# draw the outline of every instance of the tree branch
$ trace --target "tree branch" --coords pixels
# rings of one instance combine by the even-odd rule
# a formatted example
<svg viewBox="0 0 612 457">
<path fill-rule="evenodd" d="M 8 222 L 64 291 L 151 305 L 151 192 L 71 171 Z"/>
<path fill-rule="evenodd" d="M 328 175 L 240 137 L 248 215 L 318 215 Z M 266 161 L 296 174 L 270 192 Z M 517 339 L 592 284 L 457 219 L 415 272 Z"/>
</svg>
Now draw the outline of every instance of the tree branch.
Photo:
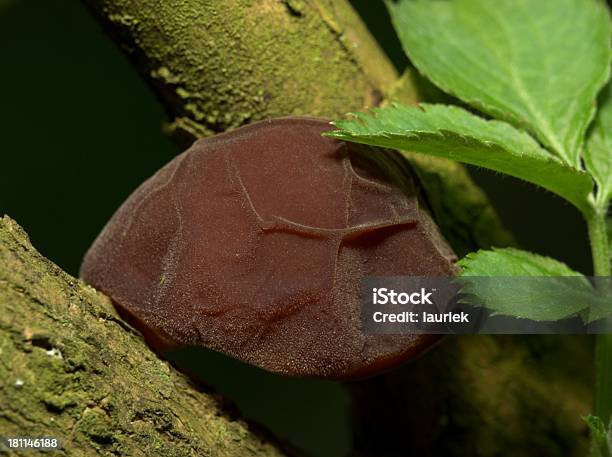
<svg viewBox="0 0 612 457">
<path fill-rule="evenodd" d="M 100 452 L 130 456 L 175 456 L 198 455 L 232 456 L 241 455 L 248 449 L 255 456 L 280 456 L 285 454 L 232 414 L 213 394 L 200 391 L 188 380 L 159 358 L 146 346 L 141 337 L 118 317 L 109 299 L 64 272 L 37 252 L 31 245 L 25 232 L 9 217 L 0 218 L 0 431 L 2 436 L 51 436 L 59 439 L 66 456 L 96 455 Z"/>
<path fill-rule="evenodd" d="M 305 113 L 316 116 L 330 117 L 379 102 L 385 89 L 396 77 L 394 69 L 371 38 L 362 23 L 347 3 L 322 0 L 267 0 L 254 2 L 178 0 L 160 2 L 156 0 L 86 0 L 85 2 L 126 52 L 137 68 L 154 89 L 166 107 L 172 123 L 172 130 L 199 136 L 221 131 L 263 118 Z"/>
</svg>

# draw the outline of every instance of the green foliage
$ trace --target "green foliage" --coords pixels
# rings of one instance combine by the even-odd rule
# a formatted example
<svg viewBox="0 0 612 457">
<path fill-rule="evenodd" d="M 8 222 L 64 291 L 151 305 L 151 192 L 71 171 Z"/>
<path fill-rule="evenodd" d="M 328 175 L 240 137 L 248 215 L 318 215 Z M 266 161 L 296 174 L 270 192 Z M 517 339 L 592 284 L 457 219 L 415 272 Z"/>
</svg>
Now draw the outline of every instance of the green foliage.
<svg viewBox="0 0 612 457">
<path fill-rule="evenodd" d="M 597 206 L 605 210 L 612 196 L 612 87 L 609 83 L 605 88 L 600 97 L 600 106 L 591 132 L 588 139 L 584 157 L 588 171 L 592 174 L 597 186 L 597 194 L 596 196 Z"/>
<path fill-rule="evenodd" d="M 463 300 L 464 303 L 482 305 L 498 314 L 530 319 L 537 321 L 553 321 L 569 317 L 580 312 L 584 315 L 586 322 L 590 320 L 591 306 L 598 303 L 598 298 L 587 279 L 564 264 L 554 259 L 511 248 L 504 249 L 482 250 L 468 255 L 460 261 L 463 293 L 467 294 Z M 516 280 L 507 280 L 512 276 L 520 276 L 524 287 L 516 288 Z M 477 281 L 470 281 L 470 277 L 478 277 Z M 481 277 L 492 277 L 490 281 Z M 575 277 L 570 279 L 566 276 Z"/>
<path fill-rule="evenodd" d="M 390 14 L 404 48 L 414 65 L 438 86 L 481 111 L 530 131 L 546 146 L 568 164 L 579 168 L 581 148 L 585 131 L 595 112 L 595 97 L 608 78 L 610 55 L 610 21 L 603 2 L 592 0 L 466 0 L 444 1 L 403 0 L 396 3 L 388 2 Z"/>
<path fill-rule="evenodd" d="M 340 129 L 328 135 L 347 140 L 437 155 L 488 168 L 526 180 L 552 191 L 571 202 L 587 216 L 596 202 L 599 214 L 605 212 L 612 190 L 612 160 L 609 147 L 612 143 L 612 105 L 608 91 L 602 97 L 600 110 L 584 156 L 590 176 L 583 170 L 582 157 L 586 130 L 595 114 L 597 95 L 610 76 L 612 28 L 606 5 L 596 0 L 541 0 L 537 2 L 509 0 L 459 0 L 447 1 L 401 0 L 388 5 L 393 21 L 406 52 L 416 67 L 442 89 L 498 120 L 488 121 L 459 108 L 440 105 L 422 105 L 422 109 L 393 106 L 358 115 L 355 119 L 335 122 Z M 589 199 L 593 179 L 597 184 L 597 193 Z M 543 146 L 539 145 L 527 132 L 531 133 Z"/>
<path fill-rule="evenodd" d="M 475 253 L 469 254 L 458 262 L 462 270 L 461 276 L 582 276 L 581 274 L 571 269 L 563 263 L 557 260 L 518 249 L 510 248 L 498 249 L 494 248 L 493 250 L 481 250 Z"/>
<path fill-rule="evenodd" d="M 326 135 L 344 140 L 397 149 L 406 150 L 449 158 L 462 162 L 483 167 L 514 176 L 543 187 L 563 197 L 581 209 L 586 207 L 587 196 L 592 188 L 591 178 L 583 171 L 567 164 L 543 148 L 527 133 L 517 129 L 505 122 L 483 119 L 461 108 L 452 106 L 422 104 L 418 107 L 409 107 L 398 105 L 373 110 L 368 114 L 359 114 L 353 119 L 334 122 L 339 129 Z"/>
</svg>

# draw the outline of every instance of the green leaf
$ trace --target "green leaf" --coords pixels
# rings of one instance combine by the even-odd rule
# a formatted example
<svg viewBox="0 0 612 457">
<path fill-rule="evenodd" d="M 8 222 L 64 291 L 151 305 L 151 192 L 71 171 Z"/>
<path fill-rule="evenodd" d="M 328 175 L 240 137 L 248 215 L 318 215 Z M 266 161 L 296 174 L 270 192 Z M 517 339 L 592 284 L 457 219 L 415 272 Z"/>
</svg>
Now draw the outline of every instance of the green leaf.
<svg viewBox="0 0 612 457">
<path fill-rule="evenodd" d="M 349 141 L 422 153 L 443 157 L 505 173 L 541 186 L 563 197 L 585 212 L 587 197 L 592 188 L 592 181 L 589 175 L 582 171 L 567 165 L 543 148 L 529 135 L 502 121 L 487 121 L 459 107 L 423 104 L 418 107 L 409 107 L 398 105 L 373 110 L 370 114 L 355 114 L 356 118 L 334 122 L 338 130 L 325 135 Z"/>
<path fill-rule="evenodd" d="M 584 313 L 582 315 L 583 320 L 587 323 L 591 323 L 600 319 L 606 318 L 612 315 L 612 309 L 611 288 L 612 282 L 600 281 L 598 285 L 601 286 L 598 290 L 594 290 L 593 296 L 589 300 L 589 309 Z"/>
<path fill-rule="evenodd" d="M 494 248 L 491 250 L 480 250 L 474 253 L 470 253 L 462 259 L 458 263 L 462 270 L 461 276 L 577 276 L 583 276 L 582 274 L 573 270 L 563 263 L 555 259 L 539 255 L 529 252 L 513 248 Z"/>
<path fill-rule="evenodd" d="M 593 300 L 593 290 L 586 278 L 557 260 L 512 248 L 483 250 L 465 256 L 458 264 L 463 269 L 460 275 L 463 285 L 462 292 L 468 294 L 462 302 L 475 305 L 482 305 L 498 314 L 540 321 L 554 321 L 572 316 L 588 309 Z M 521 276 L 521 287 L 516 287 L 517 281 L 513 276 Z M 470 277 L 479 277 L 471 282 Z M 490 281 L 482 277 L 491 277 Z M 576 277 L 570 280 L 567 276 Z"/>
<path fill-rule="evenodd" d="M 530 131 L 565 162 L 576 167 L 580 167 L 580 155 L 586 129 L 594 115 L 596 95 L 608 79 L 611 55 L 611 22 L 603 0 L 451 0 L 445 1 L 401 0 L 397 3 L 387 2 L 395 28 L 406 52 L 414 65 L 440 88 L 482 111 Z"/>
<path fill-rule="evenodd" d="M 594 124 L 587 141 L 587 145 L 584 157 L 587 169 L 593 176 L 597 184 L 597 196 L 596 198 L 597 206 L 605 210 L 607 207 L 612 196 L 612 85 L 608 84 L 600 96 L 599 103 L 599 109 Z"/>
</svg>

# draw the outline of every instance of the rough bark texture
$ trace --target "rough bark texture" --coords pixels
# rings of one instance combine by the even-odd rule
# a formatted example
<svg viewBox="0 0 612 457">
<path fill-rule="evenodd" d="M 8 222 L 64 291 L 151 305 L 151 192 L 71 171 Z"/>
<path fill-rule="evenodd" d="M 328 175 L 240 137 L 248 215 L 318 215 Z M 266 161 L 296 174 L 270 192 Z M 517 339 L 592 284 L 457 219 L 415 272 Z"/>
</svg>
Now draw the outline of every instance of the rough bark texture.
<svg viewBox="0 0 612 457">
<path fill-rule="evenodd" d="M 156 0 L 85 0 L 86 4 L 99 16 L 108 30 L 118 39 L 137 68 L 153 86 L 164 103 L 172 121 L 171 128 L 197 136 L 218 132 L 263 118 L 299 114 L 327 117 L 377 104 L 383 96 L 382 91 L 394 81 L 396 73 L 347 2 L 322 0 L 219 0 L 215 1 L 175 0 L 161 2 Z"/>
<path fill-rule="evenodd" d="M 122 327 L 105 298 L 58 270 L 31 250 L 14 223 L 4 221 L 3 239 L 8 240 L 0 258 L 1 351 L 0 430 L 65 434 L 75 449 L 83 447 L 83 454 L 108 453 L 122 446 L 121 455 L 171 455 L 175 445 L 185 446 L 182 455 L 238 455 L 277 452 L 257 440 L 241 422 L 232 422 L 209 396 L 196 393 L 186 382 L 153 356 L 129 330 Z M 264 118 L 295 113 L 332 117 L 377 104 L 383 96 L 412 101 L 419 95 L 407 79 L 392 88 L 396 73 L 345 0 L 223 0 L 204 2 L 200 0 L 84 0 L 150 83 L 165 105 L 171 120 L 170 131 L 182 142 Z M 414 455 L 479 456 L 529 455 L 528 445 L 522 445 L 521 453 L 514 453 L 516 443 L 530 443 L 534 455 L 571 455 L 581 446 L 583 428 L 575 413 L 588 411 L 589 356 L 576 359 L 571 378 L 562 368 L 543 370 L 544 360 L 553 360 L 561 367 L 568 356 L 562 352 L 533 351 L 530 338 L 452 338 L 403 370 L 353 386 L 357 398 L 356 452 L 365 455 L 410 455 L 411 449 L 420 448 Z M 481 247 L 507 244 L 510 240 L 482 192 L 472 182 L 461 166 L 445 161 L 411 158 L 425 186 L 426 196 L 447 239 L 459 254 Z M 564 347 L 564 338 L 534 339 L 549 348 Z M 581 354 L 589 352 L 586 339 L 569 343 Z M 405 440 L 405 436 L 427 438 L 422 442 Z M 420 423 L 409 436 L 403 432 Z M 51 356 L 58 348 L 63 359 Z"/>
<path fill-rule="evenodd" d="M 24 231 L 9 217 L 0 218 L 0 436 L 52 436 L 58 438 L 63 448 L 59 455 L 79 456 L 100 455 L 143 456 L 280 456 L 285 454 L 251 430 L 246 423 L 238 419 L 212 394 L 203 392 L 150 351 L 140 336 L 118 317 L 109 299 L 64 272 L 37 252 L 31 245 Z"/>
</svg>

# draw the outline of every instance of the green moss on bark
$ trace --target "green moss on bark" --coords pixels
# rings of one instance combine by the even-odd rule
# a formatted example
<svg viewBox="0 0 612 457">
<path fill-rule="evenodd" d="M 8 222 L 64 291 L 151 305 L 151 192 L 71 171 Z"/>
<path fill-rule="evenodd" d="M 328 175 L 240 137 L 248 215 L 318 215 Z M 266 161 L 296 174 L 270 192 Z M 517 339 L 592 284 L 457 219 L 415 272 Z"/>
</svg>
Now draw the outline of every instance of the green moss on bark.
<svg viewBox="0 0 612 457">
<path fill-rule="evenodd" d="M 118 317 L 109 299 L 83 283 L 71 277 L 39 254 L 31 245 L 24 231 L 9 217 L 0 218 L 0 434 L 4 436 L 51 436 L 59 439 L 64 450 L 58 455 L 81 456 L 97 455 L 148 456 L 281 456 L 282 452 L 250 429 L 248 424 L 230 416 L 214 396 L 200 391 L 148 348 L 140 336 Z"/>
<path fill-rule="evenodd" d="M 87 0 L 86 2 L 121 43 L 138 68 L 153 85 L 167 108 L 175 127 L 199 125 L 195 133 L 222 131 L 263 118 L 296 114 L 332 117 L 348 111 L 377 104 L 384 90 L 396 77 L 395 71 L 347 3 L 335 1 L 224 0 L 213 2 L 203 2 L 196 0 L 175 0 L 171 1 Z"/>
</svg>

